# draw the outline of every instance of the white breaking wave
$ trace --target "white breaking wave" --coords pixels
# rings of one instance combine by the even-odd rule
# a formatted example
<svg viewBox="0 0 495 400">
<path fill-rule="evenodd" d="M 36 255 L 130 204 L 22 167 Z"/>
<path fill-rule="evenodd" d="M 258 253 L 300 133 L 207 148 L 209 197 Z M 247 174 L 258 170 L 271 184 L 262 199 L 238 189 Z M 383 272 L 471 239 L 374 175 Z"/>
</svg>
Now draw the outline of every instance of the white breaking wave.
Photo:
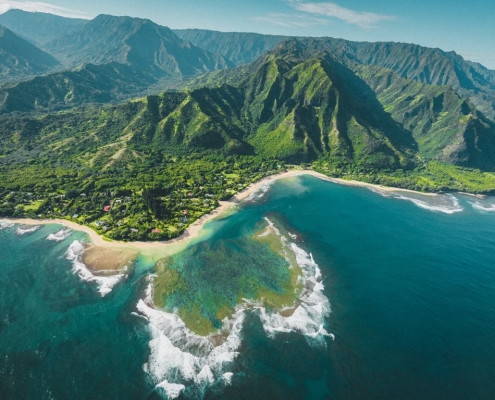
<svg viewBox="0 0 495 400">
<path fill-rule="evenodd" d="M 491 203 L 485 204 L 477 201 L 475 202 L 469 202 L 474 209 L 478 211 L 485 212 L 495 212 L 495 204 L 489 204 Z"/>
<path fill-rule="evenodd" d="M 41 227 L 39 226 L 30 226 L 28 227 L 18 227 L 16 231 L 17 235 L 22 235 L 35 232 L 36 231 Z"/>
<path fill-rule="evenodd" d="M 275 181 L 275 179 L 271 179 L 266 181 L 258 187 L 256 191 L 248 196 L 245 201 L 248 201 L 259 200 L 265 197 L 266 193 L 268 192 L 271 186 Z"/>
<path fill-rule="evenodd" d="M 226 385 L 231 385 L 232 383 L 232 378 L 234 374 L 231 372 L 227 372 L 223 374 L 222 377 Z"/>
<path fill-rule="evenodd" d="M 0 230 L 1 230 L 15 226 L 14 225 L 14 223 L 10 222 L 12 221 L 4 220 L 0 220 Z"/>
<path fill-rule="evenodd" d="M 414 198 L 400 195 L 396 195 L 393 197 L 402 200 L 407 200 L 412 202 L 419 207 L 427 210 L 445 213 L 448 214 L 452 214 L 463 211 L 463 209 L 460 205 L 458 200 L 454 195 L 449 194 L 444 196 L 452 201 L 452 205 L 436 205 Z"/>
<path fill-rule="evenodd" d="M 415 197 L 411 197 L 395 192 L 387 192 L 371 187 L 367 188 L 375 193 L 379 194 L 383 197 L 409 201 L 423 209 L 435 212 L 441 212 L 447 214 L 452 214 L 464 211 L 463 207 L 459 205 L 459 200 L 454 195 L 450 194 L 441 195 L 429 198 L 428 199 L 429 201 L 419 199 Z M 418 196 L 422 196 L 419 193 Z"/>
<path fill-rule="evenodd" d="M 78 275 L 81 279 L 87 282 L 93 282 L 97 284 L 99 293 L 103 297 L 110 293 L 117 284 L 127 277 L 125 274 L 121 274 L 112 276 L 96 276 L 82 263 L 81 259 L 84 249 L 83 244 L 75 239 L 67 250 L 67 259 L 73 261 L 73 265 L 72 269 L 73 273 Z"/>
<path fill-rule="evenodd" d="M 327 337 L 334 339 L 334 335 L 326 331 L 324 327 L 325 318 L 329 316 L 331 310 L 329 301 L 323 293 L 324 287 L 322 280 L 321 270 L 315 262 L 311 254 L 306 252 L 294 243 L 290 243 L 288 239 L 284 236 L 271 220 L 265 217 L 265 219 L 269 226 L 280 239 L 288 262 L 290 262 L 287 252 L 290 248 L 296 257 L 296 262 L 302 270 L 302 276 L 299 277 L 298 282 L 303 287 L 303 291 L 299 299 L 299 304 L 296 308 L 291 316 L 285 317 L 275 311 L 270 313 L 263 307 L 256 307 L 265 331 L 270 337 L 274 337 L 277 332 L 298 332 L 304 335 L 308 338 L 318 339 L 317 340 Z M 294 236 L 289 233 L 289 236 L 294 239 Z M 320 340 L 321 344 L 325 342 Z"/>
<path fill-rule="evenodd" d="M 157 390 L 158 388 L 163 389 L 163 390 L 168 399 L 175 399 L 180 396 L 180 395 L 185 388 L 185 386 L 181 384 L 178 384 L 170 383 L 166 380 L 156 385 Z"/>
<path fill-rule="evenodd" d="M 237 350 L 241 343 L 240 335 L 245 317 L 244 310 L 237 311 L 231 321 L 230 332 L 220 345 L 216 346 L 212 337 L 199 336 L 188 329 L 183 322 L 177 315 L 157 310 L 148 306 L 145 301 L 140 300 L 137 305 L 138 312 L 147 319 L 152 338 L 149 343 L 150 355 L 148 362 L 142 367 L 158 390 L 162 388 L 170 399 L 172 395 L 178 396 L 185 388 L 185 384 L 194 385 L 200 389 L 221 379 L 228 383 L 225 379 L 225 372 L 232 364 L 238 354 Z M 151 291 L 151 283 L 147 290 L 148 296 Z"/>
<path fill-rule="evenodd" d="M 57 233 L 48 235 L 46 239 L 50 241 L 62 241 L 69 237 L 72 233 L 72 230 L 67 228 L 59 231 Z"/>
<path fill-rule="evenodd" d="M 291 316 L 285 317 L 277 313 L 268 313 L 266 309 L 261 307 L 259 309 L 259 314 L 265 331 L 270 337 L 274 337 L 276 333 L 283 332 L 298 332 L 309 338 L 318 340 L 324 337 L 335 338 L 333 334 L 327 332 L 324 326 L 325 320 L 329 315 L 331 310 L 329 301 L 323 293 L 324 286 L 321 282 L 321 272 L 318 266 L 314 261 L 311 256 L 292 242 L 291 247 L 295 254 L 298 265 L 302 268 L 303 275 L 299 278 L 305 289 L 300 299 L 300 303 Z"/>
</svg>

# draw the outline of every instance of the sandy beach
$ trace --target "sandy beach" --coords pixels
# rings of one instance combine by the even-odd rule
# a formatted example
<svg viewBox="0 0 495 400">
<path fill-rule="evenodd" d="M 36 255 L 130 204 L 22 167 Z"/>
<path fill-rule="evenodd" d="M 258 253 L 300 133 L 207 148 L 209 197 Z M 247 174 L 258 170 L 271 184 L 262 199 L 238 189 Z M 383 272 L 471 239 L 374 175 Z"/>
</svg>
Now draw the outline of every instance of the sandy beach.
<svg viewBox="0 0 495 400">
<path fill-rule="evenodd" d="M 266 177 L 252 184 L 245 189 L 234 196 L 228 201 L 219 202 L 220 206 L 210 213 L 204 215 L 188 227 L 184 233 L 175 239 L 167 241 L 155 242 L 132 242 L 112 241 L 106 240 L 89 227 L 62 219 L 7 219 L 14 223 L 28 225 L 59 224 L 75 230 L 87 233 L 90 238 L 94 248 L 130 249 L 138 251 L 142 254 L 152 254 L 153 250 L 160 249 L 160 252 L 168 253 L 177 251 L 184 247 L 191 240 L 198 237 L 201 230 L 206 223 L 218 217 L 234 207 L 257 191 L 262 186 L 267 183 L 280 179 L 304 175 L 311 175 L 320 179 L 338 184 L 371 188 L 377 191 L 386 192 L 407 192 L 430 196 L 437 196 L 433 193 L 423 193 L 405 189 L 394 188 L 352 180 L 347 180 L 339 178 L 333 178 L 311 170 L 306 170 L 294 169 Z M 93 250 L 93 252 L 99 252 L 101 258 L 104 254 L 99 250 Z"/>
<path fill-rule="evenodd" d="M 119 248 L 96 246 L 91 244 L 86 247 L 82 257 L 82 262 L 91 272 L 100 273 L 109 272 L 107 273 L 123 272 L 133 264 L 139 255 L 139 251 L 127 248 Z"/>
</svg>

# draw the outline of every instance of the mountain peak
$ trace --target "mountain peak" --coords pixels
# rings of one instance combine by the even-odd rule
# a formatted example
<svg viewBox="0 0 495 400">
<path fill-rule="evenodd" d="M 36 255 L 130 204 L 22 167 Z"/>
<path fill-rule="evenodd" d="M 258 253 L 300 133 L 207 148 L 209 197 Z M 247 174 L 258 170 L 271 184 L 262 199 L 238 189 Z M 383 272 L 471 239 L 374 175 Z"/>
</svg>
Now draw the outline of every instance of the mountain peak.
<svg viewBox="0 0 495 400">
<path fill-rule="evenodd" d="M 58 61 L 50 55 L 44 52 L 32 44 L 18 36 L 6 27 L 0 25 L 0 80 L 13 80 L 38 74 L 46 73 L 52 68 L 58 65 Z"/>
<path fill-rule="evenodd" d="M 119 17 L 101 14 L 73 33 L 58 39 L 47 45 L 50 51 L 64 61 L 67 66 L 74 66 L 84 63 L 104 64 L 114 62 L 130 65 L 148 72 L 158 77 L 172 76 L 177 77 L 192 75 L 232 66 L 227 60 L 219 55 L 212 54 L 196 47 L 178 37 L 167 27 L 161 26 L 149 20 L 124 16 Z"/>
<path fill-rule="evenodd" d="M 72 18 L 68 18 L 46 13 L 38 12 L 29 12 L 16 9 L 12 9 L 0 15 L 0 23 L 8 28 L 18 35 L 30 41 L 44 50 L 43 46 L 59 37 L 70 33 L 87 23 L 88 21 L 84 19 Z"/>
</svg>

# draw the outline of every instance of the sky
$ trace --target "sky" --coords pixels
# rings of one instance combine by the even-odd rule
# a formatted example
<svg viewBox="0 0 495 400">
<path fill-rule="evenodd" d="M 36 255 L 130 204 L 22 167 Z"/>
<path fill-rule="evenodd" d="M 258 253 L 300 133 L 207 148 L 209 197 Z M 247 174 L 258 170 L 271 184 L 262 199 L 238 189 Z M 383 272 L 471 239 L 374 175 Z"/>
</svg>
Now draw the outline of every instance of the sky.
<svg viewBox="0 0 495 400">
<path fill-rule="evenodd" d="M 388 41 L 414 43 L 429 47 L 438 47 L 447 51 L 453 50 L 469 60 L 478 62 L 495 71 L 495 0 L 341 0 L 326 1 L 316 0 L 124 0 L 51 0 L 47 2 L 0 0 L 0 13 L 12 8 L 51 13 L 69 17 L 92 18 L 99 14 L 125 15 L 150 19 L 159 24 L 175 28 L 197 28 L 223 31 L 252 32 L 293 36 L 326 36 L 359 41 Z"/>
</svg>

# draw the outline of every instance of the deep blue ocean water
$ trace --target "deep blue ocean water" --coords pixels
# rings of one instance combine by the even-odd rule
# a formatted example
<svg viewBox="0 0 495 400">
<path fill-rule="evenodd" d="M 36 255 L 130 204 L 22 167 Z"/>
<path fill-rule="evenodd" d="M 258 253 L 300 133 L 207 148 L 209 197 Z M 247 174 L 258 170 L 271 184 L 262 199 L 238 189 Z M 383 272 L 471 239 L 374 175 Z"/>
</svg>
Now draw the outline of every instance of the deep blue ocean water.
<svg viewBox="0 0 495 400">
<path fill-rule="evenodd" d="M 311 255 L 321 270 L 324 293 L 332 308 L 325 321 L 325 329 L 336 337 L 320 336 L 317 343 L 299 332 L 282 332 L 269 336 L 257 312 L 246 312 L 235 359 L 226 367 L 231 374 L 229 383 L 219 378 L 201 386 L 177 373 L 178 398 L 243 399 L 495 399 L 495 211 L 495 199 L 479 199 L 462 195 L 445 195 L 435 198 L 399 193 L 384 196 L 365 188 L 342 186 L 305 176 L 277 181 L 261 199 L 248 203 L 237 213 L 208 225 L 214 232 L 207 242 L 192 244 L 212 253 L 236 239 L 251 233 L 267 215 L 277 215 L 287 229 L 298 234 L 303 240 L 297 244 Z M 34 232 L 18 235 L 17 226 L 0 229 L 0 399 L 138 399 L 167 397 L 144 367 L 152 355 L 153 332 L 145 318 L 136 314 L 136 305 L 144 296 L 153 267 L 140 258 L 132 275 L 102 298 L 94 282 L 83 281 L 72 270 L 74 261 L 66 260 L 66 253 L 73 240 L 84 240 L 84 234 L 75 232 L 64 241 L 46 241 L 47 235 L 60 231 L 60 226 L 48 225 Z M 197 287 L 212 287 L 199 281 Z M 159 355 L 166 360 L 168 352 Z"/>
</svg>

